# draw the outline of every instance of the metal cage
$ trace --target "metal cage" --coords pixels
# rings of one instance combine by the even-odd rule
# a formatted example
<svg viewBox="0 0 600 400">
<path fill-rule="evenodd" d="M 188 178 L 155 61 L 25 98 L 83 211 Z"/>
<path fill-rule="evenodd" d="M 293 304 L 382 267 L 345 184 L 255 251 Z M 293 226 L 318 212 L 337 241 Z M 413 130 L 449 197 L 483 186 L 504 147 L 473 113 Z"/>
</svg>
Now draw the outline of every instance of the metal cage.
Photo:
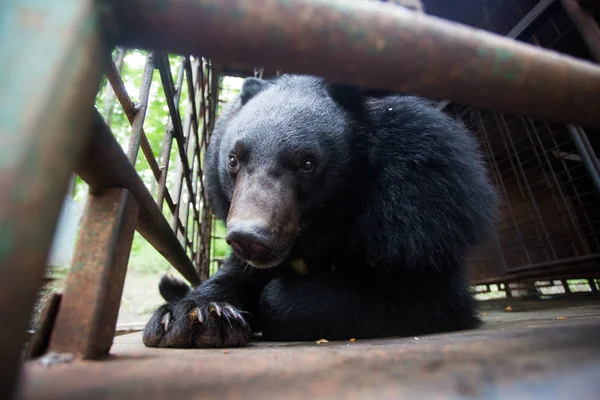
<svg viewBox="0 0 600 400">
<path fill-rule="evenodd" d="M 218 112 L 220 74 L 246 71 L 276 74 L 280 71 L 321 75 L 332 80 L 423 96 L 442 101 L 440 107 L 462 119 L 478 136 L 487 155 L 491 175 L 505 199 L 496 239 L 480 250 L 474 259 L 473 281 L 479 283 L 579 276 L 598 277 L 598 164 L 592 139 L 585 133 L 600 125 L 596 99 L 600 90 L 600 69 L 594 64 L 548 51 L 571 49 L 577 58 L 600 57 L 598 28 L 591 14 L 573 0 L 524 2 L 518 7 L 506 7 L 507 1 L 485 2 L 487 10 L 479 23 L 471 18 L 457 21 L 496 33 L 485 32 L 376 2 L 194 0 L 172 1 L 123 0 L 119 1 L 65 0 L 58 3 L 9 0 L 0 13 L 0 53 L 6 61 L 0 64 L 0 240 L 0 321 L 11 321 L 0 331 L 0 392 L 10 396 L 15 390 L 21 359 L 21 348 L 29 314 L 45 272 L 45 261 L 66 188 L 73 171 L 89 184 L 90 195 L 65 293 L 49 302 L 41 318 L 46 322 L 33 338 L 34 349 L 68 351 L 93 359 L 106 356 L 111 346 L 133 234 L 136 230 L 194 285 L 208 277 L 213 219 L 206 205 L 202 160 Z M 102 76 L 106 76 L 132 127 L 128 149 L 125 153 L 93 104 Z M 138 104 L 129 98 L 110 53 L 115 46 L 149 50 Z M 168 118 L 161 151 L 151 147 L 143 131 L 152 76 L 157 69 L 168 104 Z M 140 147 L 151 168 L 157 191 L 153 193 L 134 170 Z M 510 9 L 513 22 L 497 27 L 492 16 Z M 184 54 L 174 78 L 167 54 Z M 567 47 L 564 37 L 582 36 L 583 40 Z M 451 13 L 444 2 L 431 2 Z M 175 169 L 169 157 L 174 149 Z"/>
</svg>

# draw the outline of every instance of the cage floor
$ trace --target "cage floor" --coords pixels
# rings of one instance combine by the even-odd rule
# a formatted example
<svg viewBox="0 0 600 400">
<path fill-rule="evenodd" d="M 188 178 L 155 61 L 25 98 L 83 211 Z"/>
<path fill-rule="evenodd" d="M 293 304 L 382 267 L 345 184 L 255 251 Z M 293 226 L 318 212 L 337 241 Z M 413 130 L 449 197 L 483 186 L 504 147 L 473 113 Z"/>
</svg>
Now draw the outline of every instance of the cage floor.
<svg viewBox="0 0 600 400">
<path fill-rule="evenodd" d="M 528 301 L 498 300 L 481 303 L 485 327 L 472 331 L 405 338 L 348 342 L 310 343 L 279 343 L 259 342 L 242 349 L 191 350 L 151 349 L 143 347 L 140 332 L 116 337 L 109 360 L 93 362 L 78 361 L 46 367 L 34 360 L 26 364 L 23 392 L 24 399 L 161 399 L 204 398 L 227 399 L 311 399 L 486 398 L 503 399 L 538 398 L 560 398 L 597 399 L 600 395 L 600 296 L 590 294 L 558 299 Z"/>
</svg>

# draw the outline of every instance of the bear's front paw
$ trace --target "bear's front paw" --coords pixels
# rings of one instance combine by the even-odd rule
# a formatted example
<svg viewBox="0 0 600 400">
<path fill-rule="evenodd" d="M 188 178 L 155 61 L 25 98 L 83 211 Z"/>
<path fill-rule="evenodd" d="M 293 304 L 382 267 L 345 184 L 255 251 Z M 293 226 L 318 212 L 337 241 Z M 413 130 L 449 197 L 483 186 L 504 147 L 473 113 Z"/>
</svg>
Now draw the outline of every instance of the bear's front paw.
<svg viewBox="0 0 600 400">
<path fill-rule="evenodd" d="M 239 310 L 226 302 L 213 302 L 198 300 L 185 299 L 179 302 L 163 305 L 156 310 L 145 327 L 143 335 L 143 341 L 146 346 L 151 347 L 196 348 L 229 347 L 239 347 L 247 344 L 251 336 L 251 329 Z"/>
</svg>

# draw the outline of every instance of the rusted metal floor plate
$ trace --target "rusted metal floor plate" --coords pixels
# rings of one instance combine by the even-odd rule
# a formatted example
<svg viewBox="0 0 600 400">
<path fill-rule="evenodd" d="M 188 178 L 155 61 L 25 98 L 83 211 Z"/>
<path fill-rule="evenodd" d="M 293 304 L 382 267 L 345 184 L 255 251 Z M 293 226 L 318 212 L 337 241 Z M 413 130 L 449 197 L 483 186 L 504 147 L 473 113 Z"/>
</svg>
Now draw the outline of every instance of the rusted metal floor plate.
<svg viewBox="0 0 600 400">
<path fill-rule="evenodd" d="M 597 399 L 600 395 L 600 299 L 587 297 L 582 300 L 550 302 L 502 302 L 486 303 L 482 310 L 486 324 L 484 328 L 473 331 L 410 338 L 328 343 L 257 343 L 246 348 L 225 350 L 196 350 L 150 349 L 142 345 L 140 332 L 117 337 L 109 360 L 98 362 L 77 362 L 45 367 L 34 361 L 28 363 L 23 394 L 24 399 L 160 399 L 177 398 L 254 399 L 383 399 L 492 398 L 496 399 L 557 398 Z M 504 311 L 509 304 L 513 311 Z"/>
</svg>

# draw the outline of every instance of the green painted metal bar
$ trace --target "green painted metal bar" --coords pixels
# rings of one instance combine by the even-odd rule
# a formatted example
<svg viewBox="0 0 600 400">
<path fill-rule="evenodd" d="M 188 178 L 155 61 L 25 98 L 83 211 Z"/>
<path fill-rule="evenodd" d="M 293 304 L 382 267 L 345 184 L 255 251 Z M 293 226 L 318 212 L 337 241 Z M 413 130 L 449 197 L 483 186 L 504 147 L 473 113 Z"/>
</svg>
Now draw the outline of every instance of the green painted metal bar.
<svg viewBox="0 0 600 400">
<path fill-rule="evenodd" d="M 27 327 L 38 289 L 43 281 L 46 259 L 54 229 L 71 172 L 87 138 L 94 99 L 104 67 L 110 62 L 110 56 L 100 33 L 99 15 L 94 0 L 68 0 L 52 1 L 4 0 L 0 6 L 0 319 L 0 392 L 3 398 L 12 398 L 18 382 L 20 361 Z"/>
<path fill-rule="evenodd" d="M 122 45 L 184 53 L 202 54 L 223 63 L 242 63 L 294 73 L 318 74 L 337 81 L 419 95 L 439 100 L 446 99 L 463 104 L 584 125 L 600 125 L 600 115 L 597 111 L 597 99 L 600 92 L 600 68 L 592 64 L 483 31 L 407 10 L 387 3 L 338 0 L 167 0 L 163 1 L 123 0 L 114 3 L 114 14 L 117 19 L 119 41 Z"/>
</svg>

